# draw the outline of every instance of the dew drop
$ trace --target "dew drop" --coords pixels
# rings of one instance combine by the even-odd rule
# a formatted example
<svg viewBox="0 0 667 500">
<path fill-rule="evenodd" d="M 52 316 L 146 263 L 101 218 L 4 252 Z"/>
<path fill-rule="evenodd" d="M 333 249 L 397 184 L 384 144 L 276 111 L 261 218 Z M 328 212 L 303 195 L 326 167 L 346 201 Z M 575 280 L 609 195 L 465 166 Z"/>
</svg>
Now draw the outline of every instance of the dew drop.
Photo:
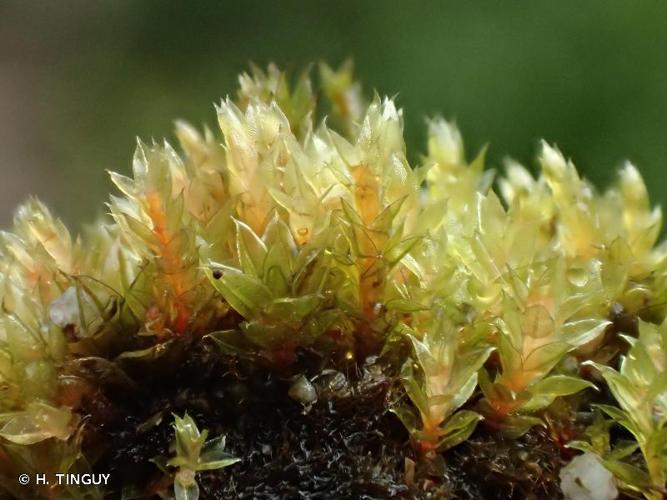
<svg viewBox="0 0 667 500">
<path fill-rule="evenodd" d="M 572 268 L 567 271 L 567 278 L 570 283 L 578 287 L 582 287 L 586 285 L 589 278 L 589 274 L 586 269 L 582 268 Z"/>
</svg>

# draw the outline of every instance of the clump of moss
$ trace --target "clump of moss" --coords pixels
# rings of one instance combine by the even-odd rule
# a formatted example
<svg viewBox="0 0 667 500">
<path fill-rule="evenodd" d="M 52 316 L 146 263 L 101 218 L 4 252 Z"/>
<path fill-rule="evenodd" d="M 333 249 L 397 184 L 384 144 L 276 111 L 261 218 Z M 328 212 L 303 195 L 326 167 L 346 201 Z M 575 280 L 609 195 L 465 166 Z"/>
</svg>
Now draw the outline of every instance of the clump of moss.
<svg viewBox="0 0 667 500">
<path fill-rule="evenodd" d="M 416 166 L 406 156 L 401 112 L 390 99 L 365 99 L 347 64 L 337 70 L 322 65 L 317 92 L 307 72 L 293 84 L 273 66 L 241 76 L 238 97 L 224 99 L 217 108 L 221 135 L 178 122 L 175 133 L 181 146 L 138 142 L 130 176 L 110 174 L 121 193 L 108 202 L 110 216 L 74 238 L 41 202 L 31 200 L 17 210 L 13 229 L 0 236 L 0 485 L 13 496 L 89 498 L 104 495 L 106 490 L 51 484 L 19 487 L 16 475 L 110 470 L 115 475 L 105 493 L 132 495 L 242 497 L 275 492 L 338 496 L 538 495 L 557 492 L 557 470 L 578 448 L 596 453 L 624 490 L 659 499 L 665 490 L 667 418 L 663 321 L 667 299 L 667 246 L 655 246 L 661 227 L 661 211 L 651 208 L 644 183 L 633 165 L 624 165 L 614 186 L 600 194 L 556 148 L 543 143 L 539 156 L 542 172 L 536 177 L 521 165 L 508 161 L 501 176 L 484 169 L 484 151 L 468 163 L 457 126 L 438 117 L 430 121 L 427 152 Z M 172 413 L 176 414 L 177 451 L 170 450 Z M 462 477 L 502 486 L 462 484 Z M 223 452 L 219 436 L 228 436 L 229 457 Z M 297 456 L 296 468 L 276 468 Z M 322 422 L 338 434 L 321 436 Z M 330 475 L 334 464 L 343 478 Z"/>
</svg>

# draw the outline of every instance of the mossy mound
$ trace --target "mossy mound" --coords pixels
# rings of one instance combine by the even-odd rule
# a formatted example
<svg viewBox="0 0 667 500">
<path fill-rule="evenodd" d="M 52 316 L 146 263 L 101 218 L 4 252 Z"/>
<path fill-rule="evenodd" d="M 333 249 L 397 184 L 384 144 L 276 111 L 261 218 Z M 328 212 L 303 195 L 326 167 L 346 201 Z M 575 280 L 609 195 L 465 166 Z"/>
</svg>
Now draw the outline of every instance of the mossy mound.
<svg viewBox="0 0 667 500">
<path fill-rule="evenodd" d="M 130 176 L 110 174 L 121 194 L 108 202 L 110 216 L 75 237 L 36 199 L 18 208 L 12 231 L 0 233 L 0 487 L 17 498 L 173 497 L 190 500 L 200 497 L 546 498 L 559 496 L 559 470 L 574 454 L 584 451 L 610 488 L 652 499 L 663 498 L 667 473 L 667 244 L 657 244 L 662 222 L 661 210 L 651 207 L 644 182 L 634 165 L 624 164 L 614 185 L 600 193 L 556 147 L 541 144 L 538 175 L 509 160 L 501 175 L 484 168 L 484 151 L 468 162 L 458 128 L 440 117 L 429 121 L 426 153 L 412 165 L 404 142 L 402 112 L 391 99 L 365 99 L 347 64 L 336 71 L 322 64 L 317 88 L 307 72 L 293 83 L 275 67 L 242 75 L 237 97 L 224 99 L 217 108 L 220 134 L 177 123 L 178 150 L 168 144 L 138 142 Z M 102 487 L 56 484 L 56 473 L 111 473 L 113 483 Z M 53 482 L 20 487 L 16 479 L 19 473 L 46 474 Z"/>
</svg>

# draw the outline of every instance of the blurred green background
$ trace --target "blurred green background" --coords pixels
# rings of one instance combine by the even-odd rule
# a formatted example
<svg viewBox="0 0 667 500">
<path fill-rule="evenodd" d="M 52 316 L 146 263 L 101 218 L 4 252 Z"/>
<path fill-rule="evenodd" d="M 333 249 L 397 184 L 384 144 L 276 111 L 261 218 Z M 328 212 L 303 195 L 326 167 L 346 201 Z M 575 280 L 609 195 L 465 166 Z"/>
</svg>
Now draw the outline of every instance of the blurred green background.
<svg viewBox="0 0 667 500">
<path fill-rule="evenodd" d="M 324 60 L 336 65 L 351 56 L 367 92 L 395 95 L 406 114 L 406 135 L 413 159 L 424 149 L 424 117 L 438 113 L 459 122 L 470 155 L 489 141 L 491 164 L 498 166 L 507 155 L 533 166 L 539 137 L 556 143 L 598 187 L 608 183 L 623 160 L 630 159 L 643 171 L 655 203 L 667 202 L 667 139 L 667 1 L 562 0 L 409 2 L 405 1 L 270 1 L 64 0 L 0 0 L 0 227 L 8 226 L 15 205 L 32 193 L 49 203 L 67 222 L 75 226 L 102 213 L 110 186 L 104 169 L 128 171 L 135 138 L 171 137 L 173 119 L 184 118 L 198 125 L 214 122 L 213 102 L 236 89 L 236 75 L 252 61 L 262 65 L 272 61 L 295 72 L 312 61 Z"/>
</svg>

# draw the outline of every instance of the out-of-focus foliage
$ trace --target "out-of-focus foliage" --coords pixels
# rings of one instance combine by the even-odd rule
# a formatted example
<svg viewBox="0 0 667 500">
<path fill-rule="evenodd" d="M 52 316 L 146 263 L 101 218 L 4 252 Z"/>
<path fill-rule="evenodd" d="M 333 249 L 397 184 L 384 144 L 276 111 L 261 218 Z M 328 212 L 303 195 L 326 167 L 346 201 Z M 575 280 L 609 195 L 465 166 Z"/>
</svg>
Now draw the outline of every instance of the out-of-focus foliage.
<svg viewBox="0 0 667 500">
<path fill-rule="evenodd" d="M 545 136 L 577 160 L 581 172 L 599 186 L 607 184 L 626 157 L 639 164 L 654 202 L 664 203 L 667 186 L 663 173 L 667 144 L 663 139 L 667 124 L 667 60 L 661 56 L 667 49 L 667 34 L 662 21 L 667 14 L 665 2 L 637 2 L 522 0 L 516 2 L 436 0 L 408 4 L 400 0 L 385 0 L 380 9 L 375 1 L 341 0 L 334 5 L 322 0 L 307 3 L 291 0 L 268 5 L 262 0 L 235 2 L 200 0 L 195 4 L 169 0 L 39 1 L 6 0 L 0 3 L 0 186 L 0 227 L 10 225 L 12 209 L 30 193 L 36 194 L 70 224 L 90 223 L 103 210 L 98 201 L 109 191 L 104 168 L 128 174 L 133 137 L 163 137 L 172 133 L 172 120 L 178 116 L 198 125 L 213 120 L 211 103 L 233 91 L 236 75 L 252 61 L 264 66 L 271 60 L 294 72 L 320 59 L 336 63 L 353 56 L 366 88 L 397 97 L 405 110 L 406 138 L 413 161 L 425 150 L 423 117 L 438 110 L 457 118 L 471 152 L 489 141 L 489 163 L 498 166 L 507 154 L 531 166 L 536 140 Z"/>
<path fill-rule="evenodd" d="M 541 145 L 542 172 L 535 177 L 515 162 L 496 177 L 484 168 L 484 151 L 468 162 L 457 126 L 438 117 L 429 122 L 427 155 L 410 165 L 403 136 L 403 113 L 390 98 L 365 100 L 347 64 L 338 69 L 320 67 L 320 95 L 307 72 L 293 83 L 274 66 L 242 75 L 236 100 L 224 99 L 217 107 L 220 134 L 179 123 L 177 130 L 181 153 L 167 143 L 137 144 L 132 177 L 110 174 L 122 194 L 109 200 L 110 216 L 75 239 L 39 202 L 31 201 L 18 209 L 13 231 L 1 234 L 0 381 L 1 385 L 0 444 L 7 455 L 38 453 L 46 445 L 49 470 L 86 463 L 75 439 L 86 430 L 86 401 L 98 395 L 96 384 L 84 375 L 86 365 L 126 386 L 133 383 L 126 374 L 178 364 L 179 354 L 198 342 L 216 341 L 224 357 L 282 373 L 301 370 L 299 353 L 317 353 L 323 367 L 341 367 L 381 356 L 386 370 L 400 371 L 407 396 L 393 406 L 426 459 L 467 439 L 481 419 L 486 429 L 516 436 L 548 421 L 551 405 L 594 385 L 581 377 L 581 361 L 594 361 L 610 381 L 620 334 L 633 335 L 634 330 L 615 320 L 620 310 L 627 319 L 659 323 L 664 317 L 667 293 L 667 247 L 656 245 L 661 223 L 661 210 L 651 208 L 645 185 L 634 166 L 624 166 L 615 185 L 600 194 L 554 146 Z M 176 483 L 184 495 L 195 488 L 196 458 L 205 439 L 188 418 L 176 422 L 179 446 Z M 661 481 L 664 466 L 644 444 L 654 428 L 637 427 L 636 435 L 654 481 Z M 617 387 L 612 388 L 629 422 L 654 423 L 641 409 L 626 405 Z M 627 357 L 639 356 L 638 346 L 658 345 L 644 332 Z M 620 377 L 628 377 L 633 364 L 625 363 Z"/>
</svg>

